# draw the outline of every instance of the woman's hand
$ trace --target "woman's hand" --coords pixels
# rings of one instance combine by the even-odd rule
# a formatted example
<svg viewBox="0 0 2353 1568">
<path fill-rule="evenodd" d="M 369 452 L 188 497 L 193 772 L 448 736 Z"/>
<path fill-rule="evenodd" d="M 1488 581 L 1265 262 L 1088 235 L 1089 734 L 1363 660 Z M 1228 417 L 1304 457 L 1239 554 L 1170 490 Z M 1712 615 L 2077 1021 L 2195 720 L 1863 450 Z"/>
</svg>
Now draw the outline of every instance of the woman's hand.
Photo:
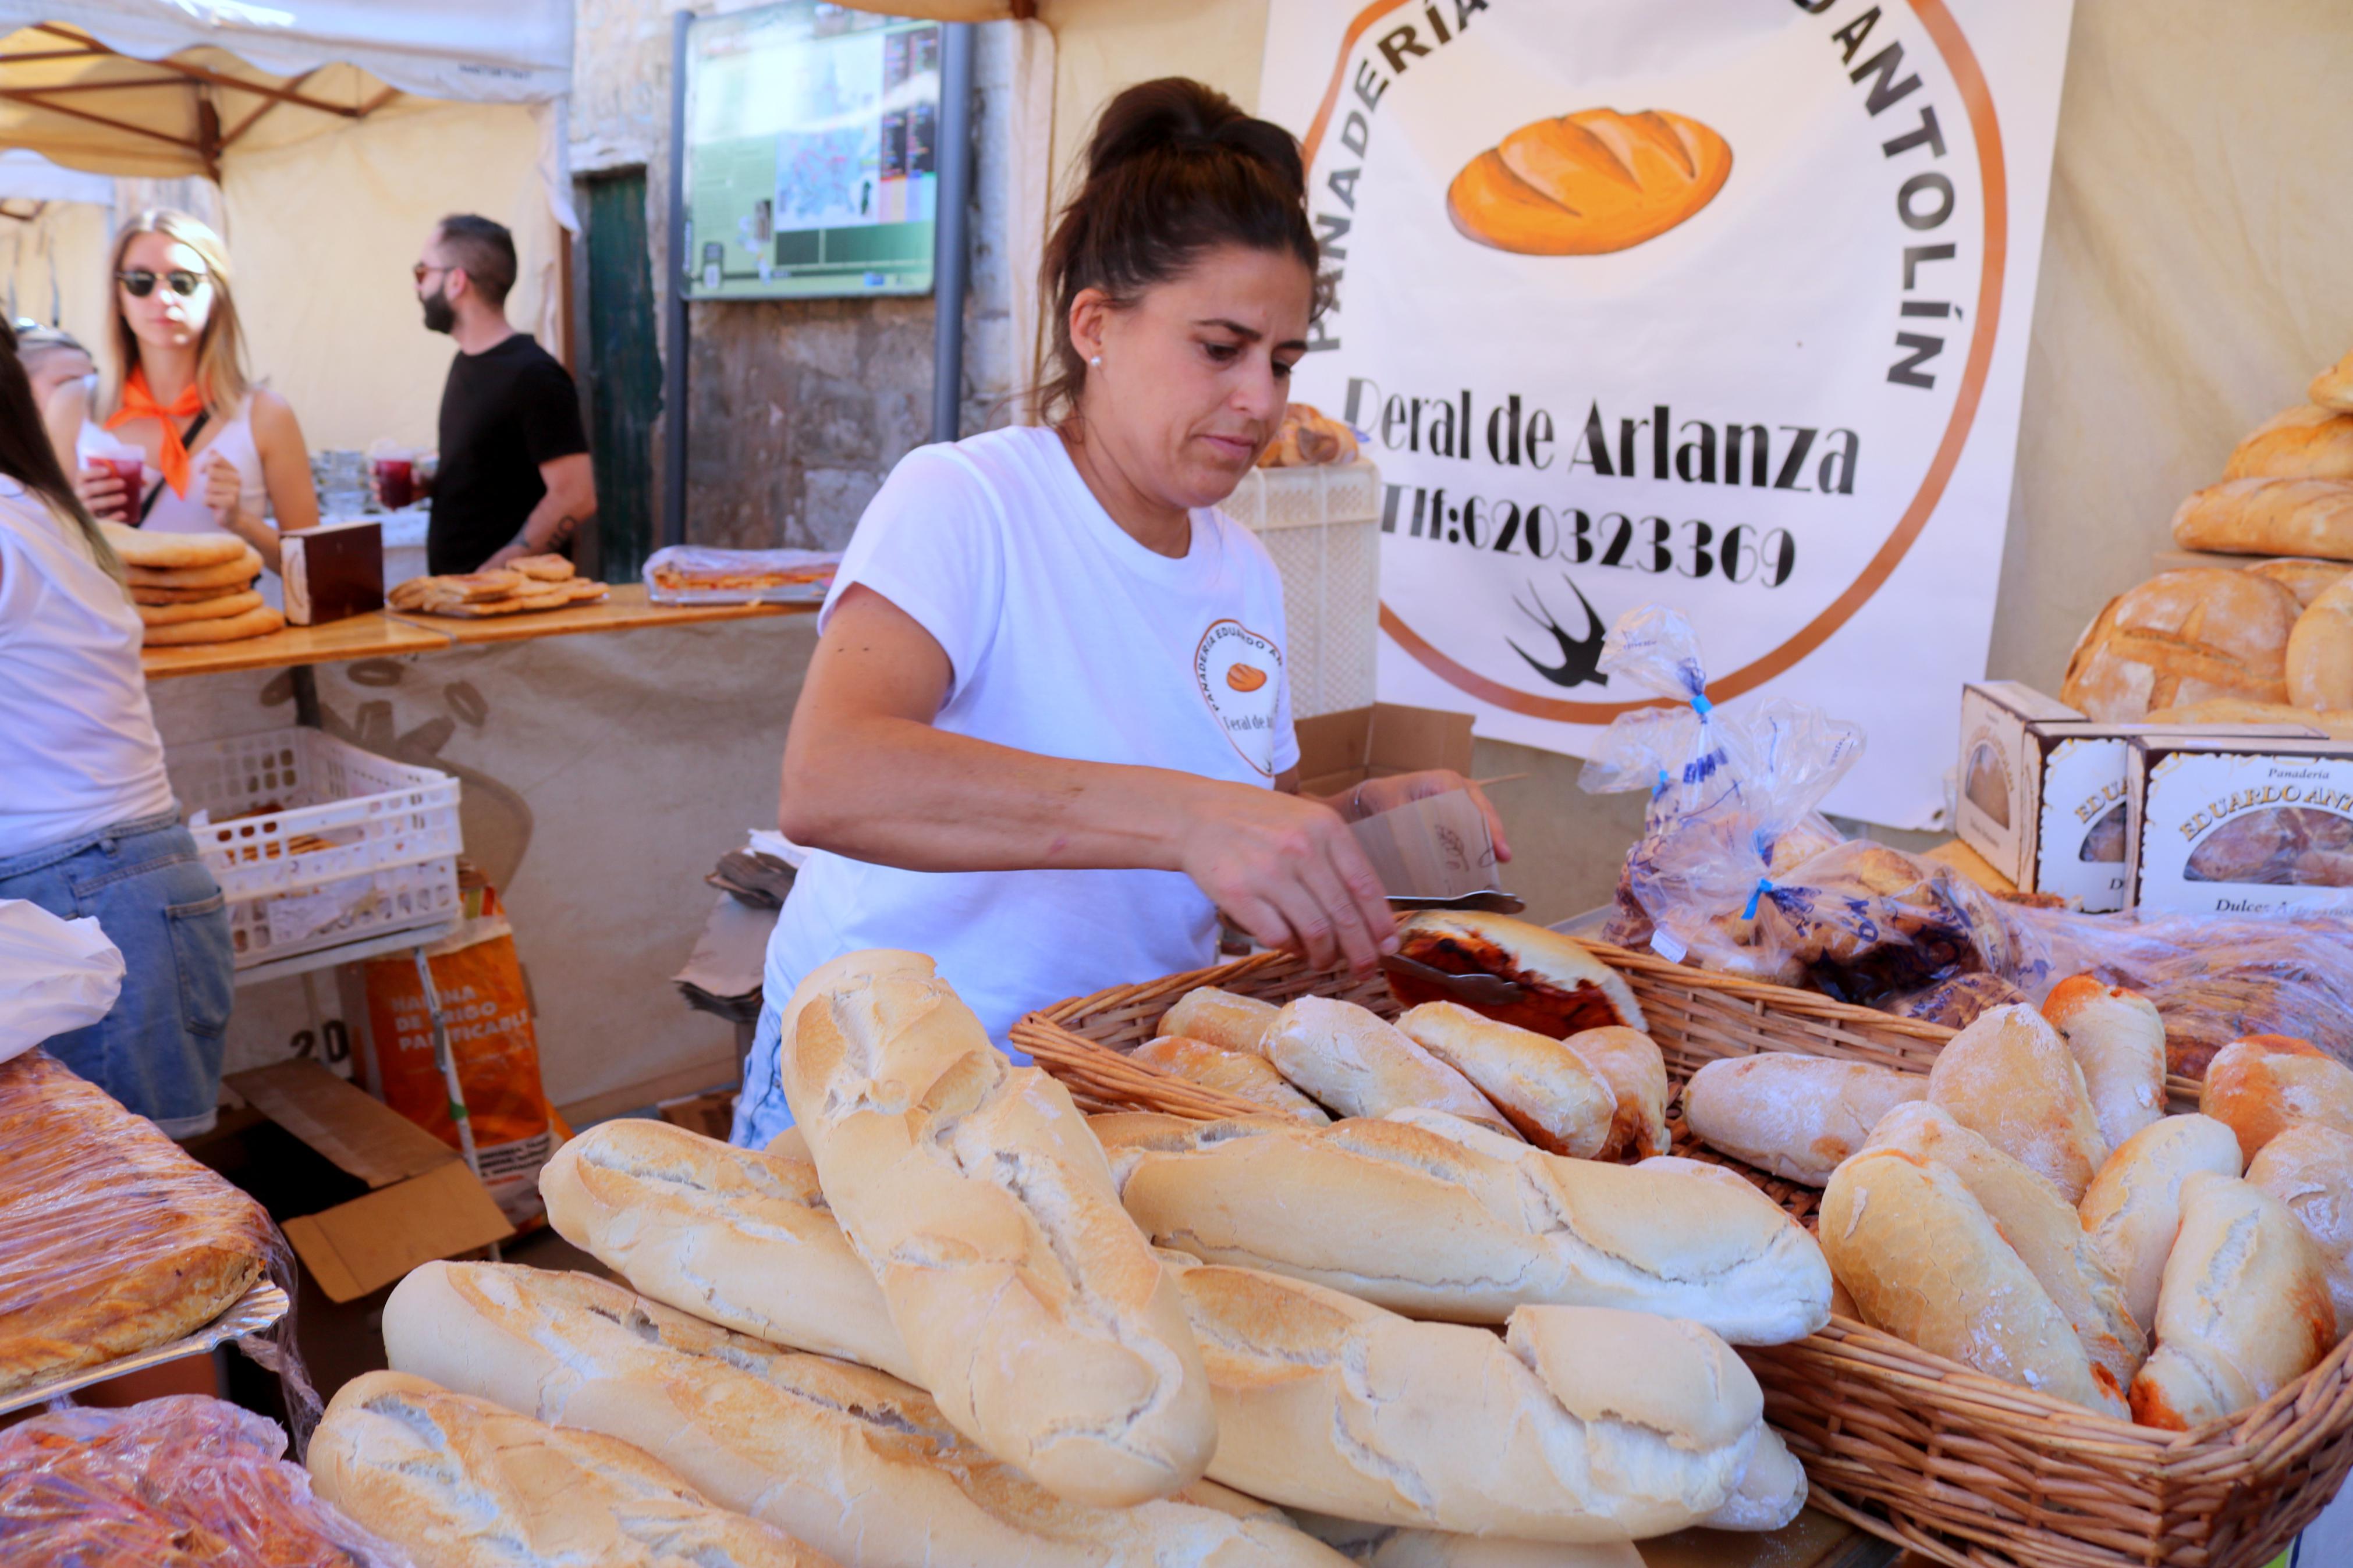
<svg viewBox="0 0 2353 1568">
<path fill-rule="evenodd" d="M 128 489 L 121 478 L 107 465 L 92 462 L 74 475 L 75 489 L 85 507 L 94 517 L 114 521 L 127 520 L 129 510 Z"/>
<path fill-rule="evenodd" d="M 1475 784 L 1449 769 L 1428 770 L 1367 780 L 1344 799 L 1343 810 L 1358 820 L 1416 801 L 1459 790 L 1466 792 L 1482 814 L 1498 863 L 1511 860 L 1512 855 L 1499 815 L 1482 790 Z"/>
<path fill-rule="evenodd" d="M 1179 867 L 1225 913 L 1263 945 L 1298 952 L 1318 969 L 1344 962 L 1360 973 L 1371 971 L 1380 954 L 1395 950 L 1394 921 L 1380 882 L 1337 812 L 1319 801 L 1242 784 L 1209 784 L 1189 806 L 1179 847 Z"/>
<path fill-rule="evenodd" d="M 225 458 L 214 458 L 204 469 L 203 502 L 213 512 L 218 525 L 226 531 L 238 531 L 235 526 L 237 510 L 242 496 L 242 480 L 235 466 Z"/>
</svg>

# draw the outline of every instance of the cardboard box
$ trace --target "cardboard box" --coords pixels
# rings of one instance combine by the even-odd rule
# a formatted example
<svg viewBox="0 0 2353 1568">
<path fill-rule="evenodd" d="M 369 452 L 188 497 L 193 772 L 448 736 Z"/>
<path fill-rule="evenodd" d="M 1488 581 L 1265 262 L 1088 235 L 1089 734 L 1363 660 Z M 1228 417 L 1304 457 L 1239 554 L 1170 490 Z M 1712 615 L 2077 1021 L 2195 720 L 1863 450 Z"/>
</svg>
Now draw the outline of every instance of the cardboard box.
<svg viewBox="0 0 2353 1568">
<path fill-rule="evenodd" d="M 313 1060 L 297 1059 L 227 1076 L 224 1081 L 259 1111 L 345 1173 L 367 1184 L 367 1194 L 318 1212 L 282 1220 L 281 1229 L 328 1298 L 344 1302 L 395 1282 L 422 1262 L 455 1257 L 503 1240 L 515 1234 L 484 1184 L 469 1170 L 456 1150 Z"/>
<path fill-rule="evenodd" d="M 367 520 L 286 534 L 281 542 L 281 564 L 286 619 L 296 626 L 320 625 L 385 607 L 384 558 L 381 523 Z"/>
<path fill-rule="evenodd" d="M 1961 692 L 1960 782 L 1956 803 L 1956 834 L 2000 874 L 2022 889 L 2033 889 L 2036 816 L 2039 803 L 2039 756 L 2027 743 L 2028 726 L 2040 721 L 2086 721 L 2084 713 L 2021 682 L 1968 682 Z"/>
<path fill-rule="evenodd" d="M 1469 778 L 1472 768 L 1472 720 L 1471 715 L 1378 702 L 1371 706 L 1331 712 L 1296 721 L 1294 728 L 1301 750 L 1300 777 L 1303 793 L 1329 795 L 1346 791 L 1367 779 L 1428 769 L 1449 768 Z"/>
<path fill-rule="evenodd" d="M 2127 793 L 2138 827 L 2133 837 L 2130 878 L 2138 907 L 2155 911 L 2260 915 L 2296 910 L 2353 910 L 2353 743 L 2311 739 L 2174 733 L 2137 735 L 2129 743 Z"/>
</svg>

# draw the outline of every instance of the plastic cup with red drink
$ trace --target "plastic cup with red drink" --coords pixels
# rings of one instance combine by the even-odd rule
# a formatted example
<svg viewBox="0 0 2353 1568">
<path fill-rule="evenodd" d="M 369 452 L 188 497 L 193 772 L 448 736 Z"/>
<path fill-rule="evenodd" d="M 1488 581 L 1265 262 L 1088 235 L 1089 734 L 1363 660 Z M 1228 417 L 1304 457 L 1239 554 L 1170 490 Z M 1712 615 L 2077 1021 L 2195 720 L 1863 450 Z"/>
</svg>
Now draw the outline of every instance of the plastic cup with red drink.
<svg viewBox="0 0 2353 1568">
<path fill-rule="evenodd" d="M 119 454 L 95 456 L 91 460 L 91 466 L 110 471 L 121 485 L 121 492 L 115 504 L 117 520 L 128 522 L 136 517 L 138 502 L 144 482 L 144 459 L 137 453 Z"/>
<path fill-rule="evenodd" d="M 396 510 L 413 505 L 417 498 L 413 460 L 406 457 L 379 457 L 374 459 L 374 471 L 380 504 L 387 510 Z"/>
</svg>

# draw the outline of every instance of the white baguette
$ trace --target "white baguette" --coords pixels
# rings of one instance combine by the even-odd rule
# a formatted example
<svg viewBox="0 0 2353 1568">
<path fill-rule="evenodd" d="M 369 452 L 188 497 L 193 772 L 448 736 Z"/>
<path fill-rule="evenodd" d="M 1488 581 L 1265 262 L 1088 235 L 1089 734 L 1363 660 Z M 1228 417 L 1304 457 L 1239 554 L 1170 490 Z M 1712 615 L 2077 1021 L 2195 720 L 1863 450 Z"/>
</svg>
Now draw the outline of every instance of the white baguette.
<svg viewBox="0 0 2353 1568">
<path fill-rule="evenodd" d="M 1514 1138 L 1519 1136 L 1504 1116 L 1466 1079 L 1394 1026 L 1364 1007 L 1309 994 L 1282 1007 L 1265 1037 L 1265 1056 L 1285 1079 L 1341 1117 L 1376 1117 L 1404 1107 L 1432 1107 L 1482 1123 Z"/>
<path fill-rule="evenodd" d="M 625 1441 L 576 1427 L 557 1427 L 405 1373 L 375 1371 L 352 1380 L 336 1394 L 315 1429 L 304 1458 L 317 1495 L 426 1568 L 832 1568 L 832 1561 L 769 1524 L 712 1504 L 668 1467 Z"/>
<path fill-rule="evenodd" d="M 2084 1074 L 2056 1029 L 2030 1005 L 2011 1005 L 1988 1010 L 1942 1047 L 1930 1072 L 1928 1100 L 2005 1152 L 2052 1180 L 2073 1205 L 2079 1202 L 2108 1152 L 2085 1089 Z"/>
<path fill-rule="evenodd" d="M 1284 1079 L 1261 1055 L 1219 1047 L 1197 1038 L 1164 1035 L 1145 1043 L 1131 1053 L 1131 1060 L 1168 1075 L 1225 1092 L 1274 1112 L 1316 1125 L 1329 1124 L 1330 1116 Z"/>
<path fill-rule="evenodd" d="M 2237 1139 L 2226 1124 L 2203 1115 L 2168 1116 L 2132 1136 L 2106 1161 L 2078 1209 L 2097 1257 L 2122 1286 L 2127 1308 L 2144 1334 L 2153 1331 L 2162 1274 L 2179 1224 L 2179 1194 L 2182 1183 L 2194 1170 L 2237 1176 L 2242 1163 Z"/>
<path fill-rule="evenodd" d="M 959 1437 L 926 1394 L 885 1374 L 819 1356 L 786 1352 L 691 1319 L 598 1279 L 501 1265 L 427 1263 L 394 1290 L 383 1321 L 393 1367 L 549 1423 L 601 1432 L 643 1448 L 713 1501 L 761 1520 L 856 1568 L 1334 1568 L 1334 1554 L 1304 1536 L 1271 1524 L 1211 1483 L 1130 1509 L 1106 1510 L 1060 1500 Z"/>
<path fill-rule="evenodd" d="M 1464 1076 L 1528 1141 L 1552 1153 L 1588 1158 L 1598 1155 L 1609 1141 L 1618 1099 L 1608 1079 L 1565 1043 L 1514 1026 L 1491 1020 L 1457 1003 L 1439 1000 L 1410 1008 L 1398 1019 L 1396 1027 L 1438 1059 Z"/>
<path fill-rule="evenodd" d="M 1582 1030 L 1568 1036 L 1563 1043 L 1610 1084 L 1617 1101 L 1609 1133 L 1597 1157 L 1608 1159 L 1628 1154 L 1652 1156 L 1666 1154 L 1672 1144 L 1664 1115 L 1670 1087 L 1662 1056 L 1653 1040 L 1638 1026 L 1611 1025 Z"/>
<path fill-rule="evenodd" d="M 2164 1023 L 2154 1004 L 2137 992 L 2105 984 L 2085 973 L 2061 982 L 2042 1002 L 2042 1015 L 2060 1034 L 2079 1066 L 2102 1139 L 2112 1151 L 2165 1114 L 2166 1037 Z"/>
<path fill-rule="evenodd" d="M 2353 1328 L 2353 1136 L 2317 1123 L 2301 1123 L 2289 1128 L 2270 1141 L 2247 1168 L 2246 1179 L 2286 1205 L 2304 1224 L 2323 1255 L 2339 1338 Z"/>
<path fill-rule="evenodd" d="M 1788 1053 L 1768 1052 L 1710 1061 L 1694 1073 L 1684 1088 L 1683 1112 L 1691 1132 L 1708 1146 L 1778 1176 L 1819 1188 L 1839 1163 L 1864 1144 L 1872 1129 L 1891 1109 L 1926 1097 L 1927 1078 L 1862 1063 L 1839 1061 Z"/>
<path fill-rule="evenodd" d="M 1504 1338 L 1478 1328 L 1414 1321 L 1324 1287 L 1244 1268 L 1197 1266 L 1177 1276 L 1217 1392 L 1220 1439 L 1211 1475 L 1237 1489 L 1286 1505 L 1377 1522 L 1532 1541 L 1629 1541 L 1686 1527 L 1732 1500 L 1762 1430 L 1762 1394 L 1753 1376 L 1723 1341 L 1688 1322 L 1598 1309 L 1526 1306 L 1514 1311 Z"/>
<path fill-rule="evenodd" d="M 1523 1303 L 1609 1306 L 1693 1320 L 1735 1343 L 1778 1343 L 1803 1337 L 1827 1321 L 1831 1275 L 1817 1245 L 1777 1205 L 1753 1188 L 1740 1193 L 1704 1175 L 1557 1158 L 1440 1112 L 1400 1112 L 1397 1120 L 1345 1121 L 1313 1130 L 1268 1119 L 1205 1123 L 1137 1113 L 1093 1119 L 1130 1213 L 1155 1244 L 1217 1263 L 1261 1268 L 1331 1287 L 1412 1317 L 1502 1324 Z"/>
<path fill-rule="evenodd" d="M 660 1121 L 626 1117 L 601 1123 L 568 1142 L 542 1171 L 540 1186 L 550 1223 L 559 1234 L 622 1276 L 639 1293 L 711 1322 L 775 1343 L 854 1361 L 912 1382 L 917 1375 L 872 1274 L 852 1250 L 822 1195 L 813 1164 L 777 1154 L 736 1148 Z"/>
<path fill-rule="evenodd" d="M 1198 1039 L 1224 1049 L 1264 1056 L 1264 1039 L 1280 1010 L 1275 1005 L 1206 985 L 1186 993 L 1163 1016 L 1157 1026 L 1160 1035 Z"/>
<path fill-rule="evenodd" d="M 945 982 L 898 972 L 859 980 L 808 1001 L 779 1057 L 782 1084 L 836 1217 L 879 1281 L 893 1325 L 942 1411 L 957 1430 L 1060 1496 L 1112 1508 L 1168 1495 L 1202 1476 L 1217 1437 L 1208 1386 L 1174 1285 L 1122 1210 L 1103 1153 L 1062 1085 L 1035 1068 L 1012 1068 Z"/>
<path fill-rule="evenodd" d="M 2286 1037 L 2263 1035 L 2244 1037 L 2227 1044 L 2209 1062 L 2200 1090 L 2200 1111 L 2231 1126 L 2239 1140 L 2243 1159 L 2251 1163 L 2263 1147 L 2288 1127 L 2300 1122 L 2315 1122 L 2353 1134 L 2353 1071 L 2307 1041 Z"/>
<path fill-rule="evenodd" d="M 2247 1180 L 2198 1171 L 2181 1184 L 2181 1226 L 2165 1268 L 2156 1319 L 2157 1346 L 2129 1391 L 2134 1419 L 2147 1425 L 2185 1431 L 2255 1405 L 2317 1363 L 2337 1340 L 2324 1256 L 2300 1219 L 2280 1200 Z"/>
<path fill-rule="evenodd" d="M 2075 1209 L 2049 1180 L 2011 1158 L 1933 1105 L 1915 1103 L 1895 1107 L 1873 1130 L 1867 1147 L 1901 1150 L 1921 1160 L 1939 1163 L 1957 1173 L 2072 1326 L 2105 1387 L 2121 1399 L 2147 1352 L 2146 1332 L 2133 1319 L 2116 1276 L 2103 1263 Z"/>
</svg>

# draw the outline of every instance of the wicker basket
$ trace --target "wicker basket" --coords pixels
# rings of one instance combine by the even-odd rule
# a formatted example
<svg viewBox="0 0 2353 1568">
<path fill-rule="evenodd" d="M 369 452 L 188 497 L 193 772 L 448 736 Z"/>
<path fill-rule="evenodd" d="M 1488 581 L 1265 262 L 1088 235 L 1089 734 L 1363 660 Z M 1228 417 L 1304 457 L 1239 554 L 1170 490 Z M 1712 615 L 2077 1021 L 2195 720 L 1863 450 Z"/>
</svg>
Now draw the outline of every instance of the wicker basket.
<svg viewBox="0 0 2353 1568">
<path fill-rule="evenodd" d="M 1799 1343 L 1743 1351 L 1765 1389 L 1767 1415 L 1807 1464 L 1818 1507 L 1951 1568 L 2261 1568 L 2318 1513 L 2353 1466 L 2353 1339 L 2262 1406 L 2189 1433 L 2171 1433 L 2105 1417 L 1976 1373 L 1851 1320 L 1841 1318 Z M 1186 990 L 1208 984 L 1277 1003 L 1311 992 L 1357 1002 L 1390 1017 L 1398 1010 L 1384 982 L 1310 971 L 1287 954 L 1263 953 L 1230 963 L 1071 1000 L 1018 1021 L 1009 1036 L 1091 1110 L 1151 1110 L 1200 1120 L 1250 1113 L 1260 1108 L 1137 1065 L 1125 1054 L 1152 1036 L 1160 1015 Z M 1953 1029 L 1845 1005 L 1816 994 L 1699 972 L 1606 944 L 1588 944 L 1633 986 L 1676 1086 L 1715 1058 L 1778 1049 L 1925 1072 Z M 1717 1155 L 1693 1142 L 1674 1115 L 1675 1152 L 1736 1169 L 1810 1226 L 1820 1194 Z"/>
</svg>

